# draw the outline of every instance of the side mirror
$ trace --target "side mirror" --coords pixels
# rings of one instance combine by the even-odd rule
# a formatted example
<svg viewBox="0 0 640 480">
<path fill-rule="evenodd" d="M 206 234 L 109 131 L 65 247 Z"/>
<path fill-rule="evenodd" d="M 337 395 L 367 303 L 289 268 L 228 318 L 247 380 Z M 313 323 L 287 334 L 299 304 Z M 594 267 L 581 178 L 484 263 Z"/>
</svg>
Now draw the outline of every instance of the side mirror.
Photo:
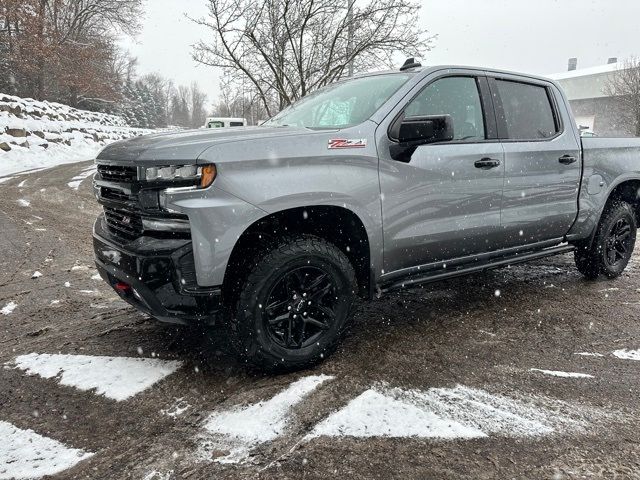
<svg viewBox="0 0 640 480">
<path fill-rule="evenodd" d="M 390 154 L 393 159 L 398 161 L 409 162 L 413 153 L 418 146 L 432 143 L 450 141 L 454 139 L 454 129 L 452 119 L 450 115 L 432 116 L 400 117 L 390 131 L 390 136 L 395 142 L 390 147 Z"/>
<path fill-rule="evenodd" d="M 408 144 L 415 146 L 444 141 L 451 141 L 454 137 L 454 132 L 453 123 L 450 115 L 441 115 L 437 116 L 429 116 L 411 117 L 405 118 L 401 121 L 398 133 L 398 142 L 401 144 Z"/>
</svg>

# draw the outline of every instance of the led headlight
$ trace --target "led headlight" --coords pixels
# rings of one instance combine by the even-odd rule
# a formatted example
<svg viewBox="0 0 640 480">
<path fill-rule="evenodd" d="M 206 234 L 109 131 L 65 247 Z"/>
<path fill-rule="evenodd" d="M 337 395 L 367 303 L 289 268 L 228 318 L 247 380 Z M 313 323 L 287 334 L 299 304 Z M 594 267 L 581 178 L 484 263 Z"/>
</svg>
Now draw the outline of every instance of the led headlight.
<svg viewBox="0 0 640 480">
<path fill-rule="evenodd" d="M 144 179 L 147 181 L 166 181 L 193 180 L 196 185 L 201 188 L 205 188 L 211 185 L 216 175 L 215 164 L 202 165 L 204 166 L 192 165 L 176 165 L 152 167 L 148 167 L 144 169 Z"/>
</svg>

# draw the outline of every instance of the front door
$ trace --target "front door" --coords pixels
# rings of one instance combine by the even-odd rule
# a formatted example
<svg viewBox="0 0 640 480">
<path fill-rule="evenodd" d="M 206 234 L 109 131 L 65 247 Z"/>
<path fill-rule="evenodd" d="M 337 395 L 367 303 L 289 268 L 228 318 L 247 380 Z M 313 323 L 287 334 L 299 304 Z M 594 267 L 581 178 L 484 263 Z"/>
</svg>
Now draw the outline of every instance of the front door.
<svg viewBox="0 0 640 480">
<path fill-rule="evenodd" d="M 449 75 L 444 77 L 427 79 L 422 89 L 403 108 L 404 117 L 436 115 L 451 115 L 454 128 L 454 137 L 452 141 L 419 146 L 408 160 L 398 161 L 391 158 L 388 147 L 394 142 L 385 135 L 378 135 L 384 240 L 384 276 L 408 268 L 470 255 L 495 249 L 500 232 L 501 201 L 504 176 L 504 158 L 502 146 L 496 139 L 495 120 L 486 77 L 472 75 Z M 379 128 L 387 128 L 383 123 Z"/>
</svg>

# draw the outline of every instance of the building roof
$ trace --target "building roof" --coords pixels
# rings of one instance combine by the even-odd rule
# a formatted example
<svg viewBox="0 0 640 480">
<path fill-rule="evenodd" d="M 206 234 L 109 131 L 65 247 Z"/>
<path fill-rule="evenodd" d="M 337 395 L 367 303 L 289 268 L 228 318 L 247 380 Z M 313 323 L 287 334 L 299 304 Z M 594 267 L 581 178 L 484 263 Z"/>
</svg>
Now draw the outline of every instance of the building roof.
<svg viewBox="0 0 640 480">
<path fill-rule="evenodd" d="M 548 77 L 556 81 L 561 85 L 569 100 L 574 100 L 598 98 L 608 97 L 607 89 L 607 85 L 614 72 L 624 66 L 619 62 L 599 66 L 575 70 L 549 75 Z"/>
<path fill-rule="evenodd" d="M 548 75 L 548 77 L 556 81 L 580 77 L 596 75 L 608 74 L 624 67 L 620 61 L 616 63 L 608 64 L 581 69 L 579 69 Z"/>
</svg>

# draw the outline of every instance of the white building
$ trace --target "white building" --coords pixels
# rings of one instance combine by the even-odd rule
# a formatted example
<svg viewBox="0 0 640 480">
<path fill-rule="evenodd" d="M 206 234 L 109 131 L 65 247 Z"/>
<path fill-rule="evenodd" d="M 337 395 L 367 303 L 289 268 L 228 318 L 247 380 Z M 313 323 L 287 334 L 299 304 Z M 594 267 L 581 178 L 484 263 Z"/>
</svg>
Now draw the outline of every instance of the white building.
<svg viewBox="0 0 640 480">
<path fill-rule="evenodd" d="M 622 65 L 611 58 L 610 63 L 606 65 L 582 69 L 576 69 L 548 76 L 560 84 L 568 97 L 578 125 L 584 129 L 594 133 L 599 136 L 626 136 L 630 135 L 620 123 L 620 103 L 617 97 L 611 96 L 607 93 L 607 84 L 611 78 Z"/>
</svg>

